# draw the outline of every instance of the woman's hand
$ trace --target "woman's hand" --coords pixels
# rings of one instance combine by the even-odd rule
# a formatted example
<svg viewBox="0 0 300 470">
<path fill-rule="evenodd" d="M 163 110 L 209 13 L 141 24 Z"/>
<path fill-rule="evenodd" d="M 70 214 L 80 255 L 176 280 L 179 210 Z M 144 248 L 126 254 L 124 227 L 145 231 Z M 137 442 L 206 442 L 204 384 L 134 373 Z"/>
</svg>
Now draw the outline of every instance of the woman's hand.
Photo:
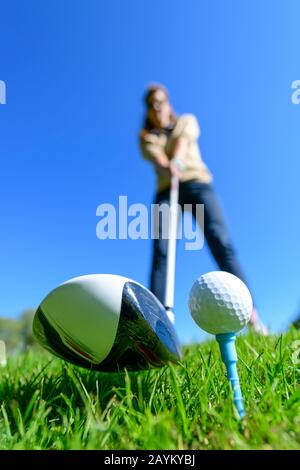
<svg viewBox="0 0 300 470">
<path fill-rule="evenodd" d="M 163 177 L 167 177 L 176 176 L 180 178 L 182 175 L 182 171 L 183 169 L 181 165 L 179 165 L 179 159 L 177 159 L 169 160 L 167 156 L 165 154 L 161 153 L 155 157 L 155 163 L 157 167 L 159 174 Z"/>
<path fill-rule="evenodd" d="M 166 157 L 167 158 L 156 162 L 157 168 L 160 175 L 165 178 L 169 178 L 173 176 L 177 176 L 179 178 L 182 176 L 182 172 L 181 172 L 179 167 L 176 162 L 171 160 L 171 161 Z"/>
<path fill-rule="evenodd" d="M 178 165 L 178 161 L 172 160 L 171 159 L 169 166 L 170 175 L 173 176 L 177 176 L 179 179 L 182 175 L 182 172 L 183 168 Z"/>
</svg>

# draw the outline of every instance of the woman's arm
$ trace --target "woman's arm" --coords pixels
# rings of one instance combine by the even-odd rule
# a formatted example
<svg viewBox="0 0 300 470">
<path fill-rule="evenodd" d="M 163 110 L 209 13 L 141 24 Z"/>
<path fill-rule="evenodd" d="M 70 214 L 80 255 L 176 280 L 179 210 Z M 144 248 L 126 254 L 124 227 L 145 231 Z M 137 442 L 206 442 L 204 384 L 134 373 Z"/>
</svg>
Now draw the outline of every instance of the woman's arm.
<svg viewBox="0 0 300 470">
<path fill-rule="evenodd" d="M 145 139 L 142 134 L 140 141 L 142 153 L 145 158 L 153 163 L 161 174 L 164 174 L 180 176 L 180 172 L 178 168 L 170 162 L 169 158 L 165 153 L 160 146 L 150 141 Z"/>
<path fill-rule="evenodd" d="M 180 136 L 182 137 L 177 138 L 175 144 L 172 159 L 170 163 L 171 166 L 176 166 L 179 171 L 183 171 L 185 169 L 186 165 L 185 160 L 187 153 L 188 149 L 189 141 L 185 136 Z"/>
<path fill-rule="evenodd" d="M 171 175 L 179 177 L 182 175 L 182 172 L 185 168 L 185 158 L 188 150 L 189 140 L 184 136 L 177 138 L 174 148 L 174 150 L 171 161 L 169 160 L 166 154 L 162 152 L 152 156 L 152 160 L 156 165 L 162 173 L 167 171 Z"/>
<path fill-rule="evenodd" d="M 186 156 L 188 150 L 189 142 L 188 138 L 184 136 L 180 136 L 182 137 L 177 138 L 175 143 L 173 155 L 173 158 L 179 157 L 183 159 L 184 160 Z"/>
</svg>

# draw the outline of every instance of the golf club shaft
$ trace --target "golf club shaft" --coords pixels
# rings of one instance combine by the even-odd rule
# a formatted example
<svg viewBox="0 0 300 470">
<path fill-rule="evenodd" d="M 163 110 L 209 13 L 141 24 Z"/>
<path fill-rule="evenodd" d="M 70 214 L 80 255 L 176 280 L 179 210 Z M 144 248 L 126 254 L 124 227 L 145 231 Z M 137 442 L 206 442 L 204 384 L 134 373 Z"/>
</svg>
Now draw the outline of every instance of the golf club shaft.
<svg viewBox="0 0 300 470">
<path fill-rule="evenodd" d="M 4 341 L 2 340 L 0 340 L 0 367 L 5 367 L 7 363 L 6 354 L 6 346 Z"/>
<path fill-rule="evenodd" d="M 170 197 L 169 229 L 168 234 L 167 266 L 166 271 L 165 303 L 165 307 L 167 311 L 169 317 L 172 322 L 176 321 L 173 312 L 174 304 L 174 296 L 175 274 L 176 245 L 177 239 L 178 206 L 179 181 L 178 176 L 172 176 L 171 180 Z"/>
<path fill-rule="evenodd" d="M 236 334 L 232 333 L 226 333 L 222 334 L 216 335 L 216 338 L 219 344 L 222 360 L 226 367 L 228 379 L 230 382 L 232 387 L 234 398 L 234 403 L 241 419 L 245 416 L 245 413 L 242 394 L 237 368 L 237 355 L 235 345 Z"/>
</svg>

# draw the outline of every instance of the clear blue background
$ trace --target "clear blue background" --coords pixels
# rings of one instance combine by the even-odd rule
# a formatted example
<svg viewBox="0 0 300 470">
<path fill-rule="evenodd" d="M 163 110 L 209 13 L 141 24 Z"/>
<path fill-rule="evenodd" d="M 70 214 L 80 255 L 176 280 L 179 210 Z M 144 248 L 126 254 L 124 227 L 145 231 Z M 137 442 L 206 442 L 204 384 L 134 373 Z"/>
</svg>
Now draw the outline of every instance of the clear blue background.
<svg viewBox="0 0 300 470">
<path fill-rule="evenodd" d="M 151 241 L 101 241 L 96 238 L 96 206 L 105 202 L 117 204 L 119 195 L 128 195 L 128 202 L 151 204 L 155 181 L 151 166 L 140 158 L 137 137 L 143 114 L 142 95 L 148 81 L 160 81 L 168 87 L 176 113 L 190 112 L 197 114 L 202 130 L 200 145 L 204 159 L 213 173 L 233 240 L 248 277 L 264 321 L 275 331 L 283 330 L 296 314 L 299 304 L 299 238 L 300 107 L 291 103 L 291 81 L 299 79 L 300 5 L 298 0 L 193 0 L 182 1 L 94 0 L 11 0 L 0 4 L 0 78 L 7 84 L 7 104 L 0 107 L 0 187 L 1 193 L 0 270 L 0 316 L 18 316 L 23 309 L 36 306 L 49 291 L 64 280 L 81 274 L 107 272 L 126 275 L 148 286 L 151 254 Z M 204 337 L 189 315 L 187 301 L 189 289 L 198 275 L 217 268 L 207 248 L 199 252 L 185 251 L 182 241 L 178 247 L 176 287 L 177 330 L 183 342 Z"/>
</svg>

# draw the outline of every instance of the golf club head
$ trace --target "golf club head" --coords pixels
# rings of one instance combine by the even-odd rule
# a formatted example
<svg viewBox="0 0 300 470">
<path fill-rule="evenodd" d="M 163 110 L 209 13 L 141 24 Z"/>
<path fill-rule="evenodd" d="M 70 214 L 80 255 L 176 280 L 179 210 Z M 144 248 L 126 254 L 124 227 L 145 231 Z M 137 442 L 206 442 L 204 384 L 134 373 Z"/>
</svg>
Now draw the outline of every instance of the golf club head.
<svg viewBox="0 0 300 470">
<path fill-rule="evenodd" d="M 163 366 L 169 362 L 178 362 L 181 357 L 179 343 L 174 328 L 167 315 L 165 309 L 158 299 L 147 289 L 137 282 L 121 276 L 108 274 L 95 274 L 76 277 L 62 284 L 48 294 L 36 311 L 33 323 L 33 333 L 37 341 L 47 350 L 61 358 L 82 367 L 92 370 L 117 372 L 126 369 L 131 371 Z"/>
</svg>

